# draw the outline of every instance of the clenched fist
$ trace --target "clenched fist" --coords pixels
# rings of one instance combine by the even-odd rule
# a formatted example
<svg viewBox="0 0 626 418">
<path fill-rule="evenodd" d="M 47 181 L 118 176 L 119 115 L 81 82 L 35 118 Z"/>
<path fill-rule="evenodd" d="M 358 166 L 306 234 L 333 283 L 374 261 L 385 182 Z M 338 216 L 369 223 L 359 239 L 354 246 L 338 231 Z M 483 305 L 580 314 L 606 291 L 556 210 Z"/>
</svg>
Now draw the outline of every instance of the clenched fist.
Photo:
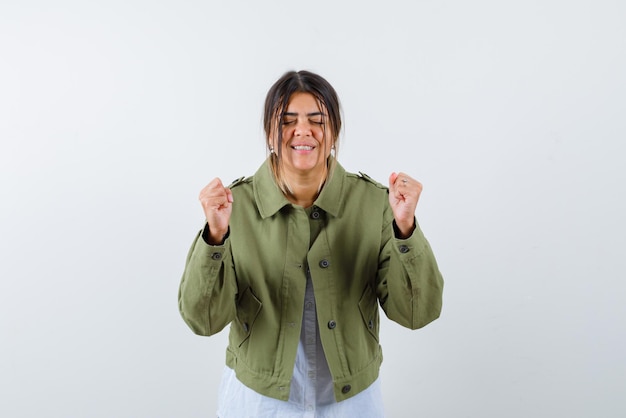
<svg viewBox="0 0 626 418">
<path fill-rule="evenodd" d="M 422 184 L 403 173 L 392 173 L 389 178 L 389 199 L 396 224 L 402 236 L 398 238 L 408 238 L 412 233 L 415 226 L 414 218 L 416 208 L 422 189 Z"/>
<path fill-rule="evenodd" d="M 224 237 L 228 231 L 229 222 L 232 210 L 233 195 L 230 189 L 224 186 L 219 178 L 215 178 L 206 186 L 201 191 L 199 197 L 209 228 L 210 238 L 211 244 L 218 244 L 222 242 Z"/>
</svg>

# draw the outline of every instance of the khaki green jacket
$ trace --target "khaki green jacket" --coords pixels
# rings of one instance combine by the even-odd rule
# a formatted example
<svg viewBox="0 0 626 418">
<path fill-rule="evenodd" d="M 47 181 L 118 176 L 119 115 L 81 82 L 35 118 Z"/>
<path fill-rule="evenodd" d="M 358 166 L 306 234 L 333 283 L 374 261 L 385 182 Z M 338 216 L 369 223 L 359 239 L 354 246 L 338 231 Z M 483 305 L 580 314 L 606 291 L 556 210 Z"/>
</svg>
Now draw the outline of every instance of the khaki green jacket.
<svg viewBox="0 0 626 418">
<path fill-rule="evenodd" d="M 301 329 L 307 274 L 311 278 L 315 295 L 321 343 L 333 378 L 335 398 L 340 401 L 355 395 L 369 386 L 378 376 L 382 353 L 379 343 L 379 304 L 389 318 L 408 328 L 417 329 L 438 318 L 441 309 L 443 281 L 430 247 L 418 225 L 409 239 L 396 239 L 387 189 L 367 177 L 348 173 L 338 164 L 314 204 L 310 217 L 303 208 L 290 203 L 276 186 L 266 161 L 253 177 L 242 179 L 232 184 L 233 202 L 229 234 L 223 245 L 213 246 L 206 244 L 200 231 L 191 247 L 179 291 L 179 309 L 185 321 L 196 334 L 209 336 L 218 332 L 231 322 L 226 364 L 235 370 L 239 380 L 261 394 L 287 401 Z M 324 222 L 316 241 L 309 243 L 311 221 Z"/>
</svg>

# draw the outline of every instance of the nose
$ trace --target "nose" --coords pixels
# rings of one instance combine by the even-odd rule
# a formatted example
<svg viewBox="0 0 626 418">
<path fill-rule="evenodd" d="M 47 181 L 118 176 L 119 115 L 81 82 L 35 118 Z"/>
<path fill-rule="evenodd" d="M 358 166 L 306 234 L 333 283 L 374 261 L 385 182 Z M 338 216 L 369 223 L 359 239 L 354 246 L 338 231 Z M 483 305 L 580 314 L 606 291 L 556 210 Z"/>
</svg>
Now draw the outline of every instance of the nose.
<svg viewBox="0 0 626 418">
<path fill-rule="evenodd" d="M 311 125 L 309 121 L 305 119 L 306 120 L 298 120 L 295 127 L 294 134 L 297 136 L 310 136 L 312 132 L 311 127 Z"/>
</svg>

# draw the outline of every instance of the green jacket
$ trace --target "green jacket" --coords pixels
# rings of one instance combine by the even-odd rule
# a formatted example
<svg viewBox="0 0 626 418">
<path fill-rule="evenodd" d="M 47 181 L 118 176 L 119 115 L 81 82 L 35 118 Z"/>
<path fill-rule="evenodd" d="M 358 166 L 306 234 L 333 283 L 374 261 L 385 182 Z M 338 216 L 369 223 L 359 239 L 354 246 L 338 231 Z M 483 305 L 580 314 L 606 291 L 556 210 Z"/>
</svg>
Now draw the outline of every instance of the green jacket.
<svg viewBox="0 0 626 418">
<path fill-rule="evenodd" d="M 388 189 L 365 176 L 348 173 L 338 164 L 315 202 L 309 217 L 303 208 L 290 203 L 275 184 L 266 161 L 252 177 L 238 180 L 230 186 L 234 197 L 228 237 L 221 246 L 206 245 L 200 230 L 190 250 L 179 290 L 179 309 L 185 321 L 196 334 L 209 336 L 218 332 L 231 322 L 226 362 L 235 372 L 240 381 L 261 394 L 278 399 L 287 400 L 300 335 L 307 273 L 313 282 L 321 342 L 334 382 L 335 399 L 340 401 L 355 395 L 369 386 L 378 376 L 382 353 L 379 343 L 379 325 L 378 302 L 389 318 L 408 328 L 417 329 L 438 318 L 441 310 L 443 282 L 430 246 L 417 225 L 411 237 L 403 240 L 394 238 L 393 216 L 388 199 Z M 325 222 L 316 240 L 309 243 L 311 221 Z"/>
</svg>

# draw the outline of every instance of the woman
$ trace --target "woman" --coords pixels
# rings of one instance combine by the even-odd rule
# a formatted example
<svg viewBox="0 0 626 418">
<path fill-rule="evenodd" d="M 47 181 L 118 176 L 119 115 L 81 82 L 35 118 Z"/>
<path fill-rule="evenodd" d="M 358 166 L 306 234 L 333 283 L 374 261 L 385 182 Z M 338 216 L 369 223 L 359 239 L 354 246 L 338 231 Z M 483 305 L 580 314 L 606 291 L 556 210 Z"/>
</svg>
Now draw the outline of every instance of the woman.
<svg viewBox="0 0 626 418">
<path fill-rule="evenodd" d="M 226 188 L 217 177 L 199 193 L 207 222 L 191 247 L 180 287 L 179 306 L 183 319 L 197 335 L 213 335 L 231 323 L 224 373 L 220 389 L 218 413 L 220 417 L 346 416 L 383 417 L 382 398 L 378 377 L 382 356 L 379 340 L 378 303 L 389 318 L 412 330 L 423 327 L 440 315 L 443 281 L 431 250 L 413 216 L 423 186 L 404 173 L 391 173 L 388 189 L 365 176 L 347 173 L 335 158 L 341 126 L 340 105 L 334 88 L 323 78 L 308 71 L 287 72 L 270 89 L 265 100 L 264 125 L 269 156 L 253 177 L 238 180 Z"/>
</svg>

